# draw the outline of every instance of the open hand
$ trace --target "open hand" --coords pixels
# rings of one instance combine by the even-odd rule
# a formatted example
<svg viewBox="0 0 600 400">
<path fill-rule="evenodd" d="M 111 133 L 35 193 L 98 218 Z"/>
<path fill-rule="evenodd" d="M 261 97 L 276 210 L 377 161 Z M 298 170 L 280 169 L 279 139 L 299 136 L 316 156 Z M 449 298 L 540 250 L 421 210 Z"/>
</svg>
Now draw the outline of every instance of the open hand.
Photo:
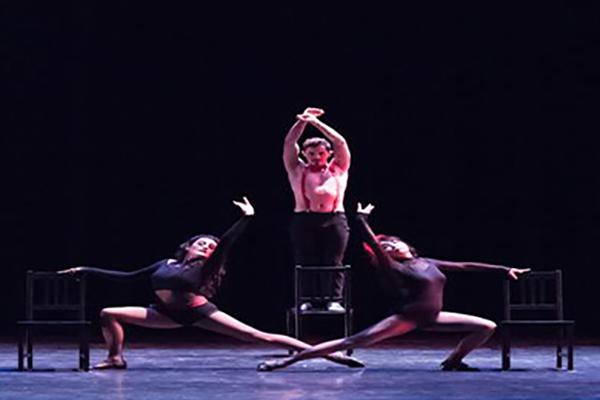
<svg viewBox="0 0 600 400">
<path fill-rule="evenodd" d="M 317 117 L 315 115 L 311 114 L 303 113 L 305 114 L 299 114 L 295 117 L 300 121 L 310 123 L 317 121 L 318 121 Z"/>
<path fill-rule="evenodd" d="M 530 272 L 531 270 L 531 268 L 521 269 L 514 268 L 510 268 L 508 272 L 509 278 L 513 280 L 518 280 L 518 275 Z"/>
<path fill-rule="evenodd" d="M 255 214 L 255 212 L 254 208 L 246 197 L 244 196 L 242 201 L 235 201 L 234 199 L 233 204 L 234 204 L 240 208 L 244 215 L 249 216 L 251 216 Z"/>
<path fill-rule="evenodd" d="M 72 267 L 74 268 L 64 269 L 66 270 L 57 271 L 57 274 L 62 275 L 62 274 L 77 275 L 82 272 L 83 268 L 84 267 Z"/>
<path fill-rule="evenodd" d="M 316 117 L 322 116 L 325 112 L 323 109 L 311 107 L 307 107 L 304 111 L 303 114 L 306 115 L 312 115 Z"/>
<path fill-rule="evenodd" d="M 357 212 L 360 213 L 368 215 L 369 215 L 375 207 L 374 205 L 370 203 L 365 207 L 364 208 L 360 202 L 358 203 Z"/>
<path fill-rule="evenodd" d="M 324 114 L 324 110 L 317 108 L 310 107 L 306 108 L 302 114 L 297 114 L 297 119 L 304 122 L 311 123 L 317 122 L 319 117 Z"/>
</svg>

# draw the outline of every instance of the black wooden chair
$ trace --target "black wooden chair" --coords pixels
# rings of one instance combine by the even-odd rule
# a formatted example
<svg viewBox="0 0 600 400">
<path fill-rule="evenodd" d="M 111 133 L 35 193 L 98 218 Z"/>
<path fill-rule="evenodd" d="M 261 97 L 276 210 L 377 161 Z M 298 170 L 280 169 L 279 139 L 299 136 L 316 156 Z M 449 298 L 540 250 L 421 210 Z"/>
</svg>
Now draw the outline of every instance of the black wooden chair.
<svg viewBox="0 0 600 400">
<path fill-rule="evenodd" d="M 18 367 L 19 371 L 33 370 L 33 353 L 34 331 L 49 327 L 68 328 L 77 332 L 79 343 L 79 366 L 76 370 L 89 371 L 89 343 L 91 323 L 85 319 L 86 297 L 86 285 L 85 276 L 75 278 L 69 275 L 64 275 L 51 272 L 28 271 L 26 279 L 26 320 L 17 321 L 18 335 Z"/>
<path fill-rule="evenodd" d="M 574 370 L 573 340 L 575 321 L 564 319 L 562 283 L 562 274 L 560 270 L 546 272 L 531 272 L 525 275 L 521 275 L 517 281 L 511 281 L 507 278 L 504 283 L 504 319 L 501 323 L 502 347 L 502 370 L 510 370 L 511 360 L 511 336 L 513 327 L 530 326 L 546 326 L 555 328 L 557 332 L 556 345 L 556 368 L 561 369 L 563 364 L 563 346 L 566 335 L 568 370 Z"/>
<path fill-rule="evenodd" d="M 302 327 L 303 321 L 306 317 L 317 317 L 330 316 L 339 317 L 343 321 L 344 335 L 346 337 L 352 334 L 353 318 L 353 311 L 351 297 L 351 279 L 350 275 L 351 269 L 350 265 L 340 266 L 306 266 L 296 265 L 294 273 L 294 306 L 287 310 L 286 318 L 287 334 L 296 338 L 301 339 L 303 331 Z M 309 274 L 314 275 L 339 273 L 343 273 L 344 284 L 341 298 L 334 297 L 330 294 L 316 294 L 306 295 L 303 287 L 304 277 Z M 343 308 L 343 311 L 331 311 L 326 309 L 318 308 L 302 310 L 301 305 L 308 302 L 312 304 L 325 304 L 331 302 L 339 302 Z M 348 354 L 353 352 L 349 349 Z"/>
</svg>

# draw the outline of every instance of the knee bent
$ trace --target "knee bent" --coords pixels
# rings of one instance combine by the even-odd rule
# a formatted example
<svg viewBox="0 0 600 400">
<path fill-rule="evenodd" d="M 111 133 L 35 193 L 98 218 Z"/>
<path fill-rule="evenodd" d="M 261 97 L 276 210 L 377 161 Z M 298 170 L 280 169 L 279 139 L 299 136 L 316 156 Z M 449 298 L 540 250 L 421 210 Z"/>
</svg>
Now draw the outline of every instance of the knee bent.
<svg viewBox="0 0 600 400">
<path fill-rule="evenodd" d="M 111 321 L 115 319 L 115 315 L 112 310 L 113 309 L 107 308 L 105 308 L 100 311 L 100 322 L 101 326 L 107 326 Z"/>
<path fill-rule="evenodd" d="M 487 331 L 493 332 L 497 329 L 497 325 L 495 322 L 488 320 L 486 320 L 482 325 L 482 330 Z"/>
</svg>

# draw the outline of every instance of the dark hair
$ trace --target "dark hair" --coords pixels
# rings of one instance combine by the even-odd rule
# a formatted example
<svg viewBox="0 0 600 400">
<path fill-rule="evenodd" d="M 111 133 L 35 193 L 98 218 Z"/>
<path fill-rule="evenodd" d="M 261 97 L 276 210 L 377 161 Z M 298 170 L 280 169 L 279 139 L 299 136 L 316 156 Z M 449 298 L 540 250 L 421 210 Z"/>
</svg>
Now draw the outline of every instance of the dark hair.
<svg viewBox="0 0 600 400">
<path fill-rule="evenodd" d="M 302 149 L 305 150 L 310 147 L 317 147 L 322 145 L 323 146 L 328 150 L 332 150 L 332 146 L 330 142 L 323 138 L 319 137 L 310 137 L 312 138 L 308 138 L 304 141 L 302 145 Z"/>
<path fill-rule="evenodd" d="M 194 243 L 200 239 L 205 238 L 213 240 L 218 244 L 219 242 L 219 238 L 213 235 L 207 234 L 199 234 L 188 239 L 179 245 L 175 253 L 176 260 L 184 266 L 193 267 L 195 263 L 201 262 L 201 258 L 196 258 L 188 260 L 185 260 L 189 247 Z M 225 264 L 222 264 L 212 275 L 207 278 L 206 282 L 203 283 L 202 294 L 208 297 L 210 297 L 214 295 L 218 289 L 226 272 Z"/>
<path fill-rule="evenodd" d="M 394 241 L 394 240 L 403 242 L 407 245 L 413 257 L 418 257 L 419 255 L 417 249 L 405 241 L 396 236 L 382 234 L 378 234 L 376 237 L 378 243 L 381 243 L 383 241 Z M 369 261 L 373 264 L 377 264 L 377 259 L 374 252 L 370 246 L 365 242 L 363 242 L 363 247 L 367 254 Z"/>
</svg>

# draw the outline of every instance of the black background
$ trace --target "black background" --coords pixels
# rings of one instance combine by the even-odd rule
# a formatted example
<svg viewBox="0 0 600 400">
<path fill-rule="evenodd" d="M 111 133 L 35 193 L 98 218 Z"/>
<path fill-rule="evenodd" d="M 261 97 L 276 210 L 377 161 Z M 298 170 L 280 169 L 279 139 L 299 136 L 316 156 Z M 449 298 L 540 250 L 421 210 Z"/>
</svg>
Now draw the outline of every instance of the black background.
<svg viewBox="0 0 600 400">
<path fill-rule="evenodd" d="M 14 321 L 23 316 L 24 272 L 29 268 L 52 270 L 83 264 L 130 271 L 170 255 L 178 243 L 196 232 L 223 233 L 240 214 L 230 201 L 247 194 L 257 209 L 257 217 L 234 250 L 227 279 L 216 302 L 225 311 L 263 329 L 283 331 L 284 307 L 291 299 L 291 255 L 287 228 L 294 203 L 281 160 L 282 141 L 296 114 L 309 105 L 326 109 L 323 120 L 347 137 L 353 156 L 346 206 L 352 216 L 357 201 L 376 203 L 372 224 L 380 231 L 402 235 L 428 256 L 451 260 L 473 260 L 545 270 L 564 269 L 567 316 L 576 319 L 580 335 L 598 335 L 597 308 L 599 199 L 597 48 L 594 43 L 600 16 L 587 3 L 537 2 L 403 2 L 395 5 L 294 3 L 270 7 L 248 3 L 243 5 L 196 2 L 46 2 L 8 1 L 1 4 L 3 115 L 1 119 L 2 264 L 0 325 L 5 333 L 12 333 Z M 501 281 L 496 275 L 451 274 L 446 296 L 448 309 L 501 319 Z M 361 327 L 381 317 L 383 301 L 353 237 L 347 258 L 355 267 L 356 324 Z M 107 305 L 146 304 L 152 297 L 147 283 L 128 285 L 96 280 L 91 284 L 90 299 L 94 312 Z"/>
</svg>

